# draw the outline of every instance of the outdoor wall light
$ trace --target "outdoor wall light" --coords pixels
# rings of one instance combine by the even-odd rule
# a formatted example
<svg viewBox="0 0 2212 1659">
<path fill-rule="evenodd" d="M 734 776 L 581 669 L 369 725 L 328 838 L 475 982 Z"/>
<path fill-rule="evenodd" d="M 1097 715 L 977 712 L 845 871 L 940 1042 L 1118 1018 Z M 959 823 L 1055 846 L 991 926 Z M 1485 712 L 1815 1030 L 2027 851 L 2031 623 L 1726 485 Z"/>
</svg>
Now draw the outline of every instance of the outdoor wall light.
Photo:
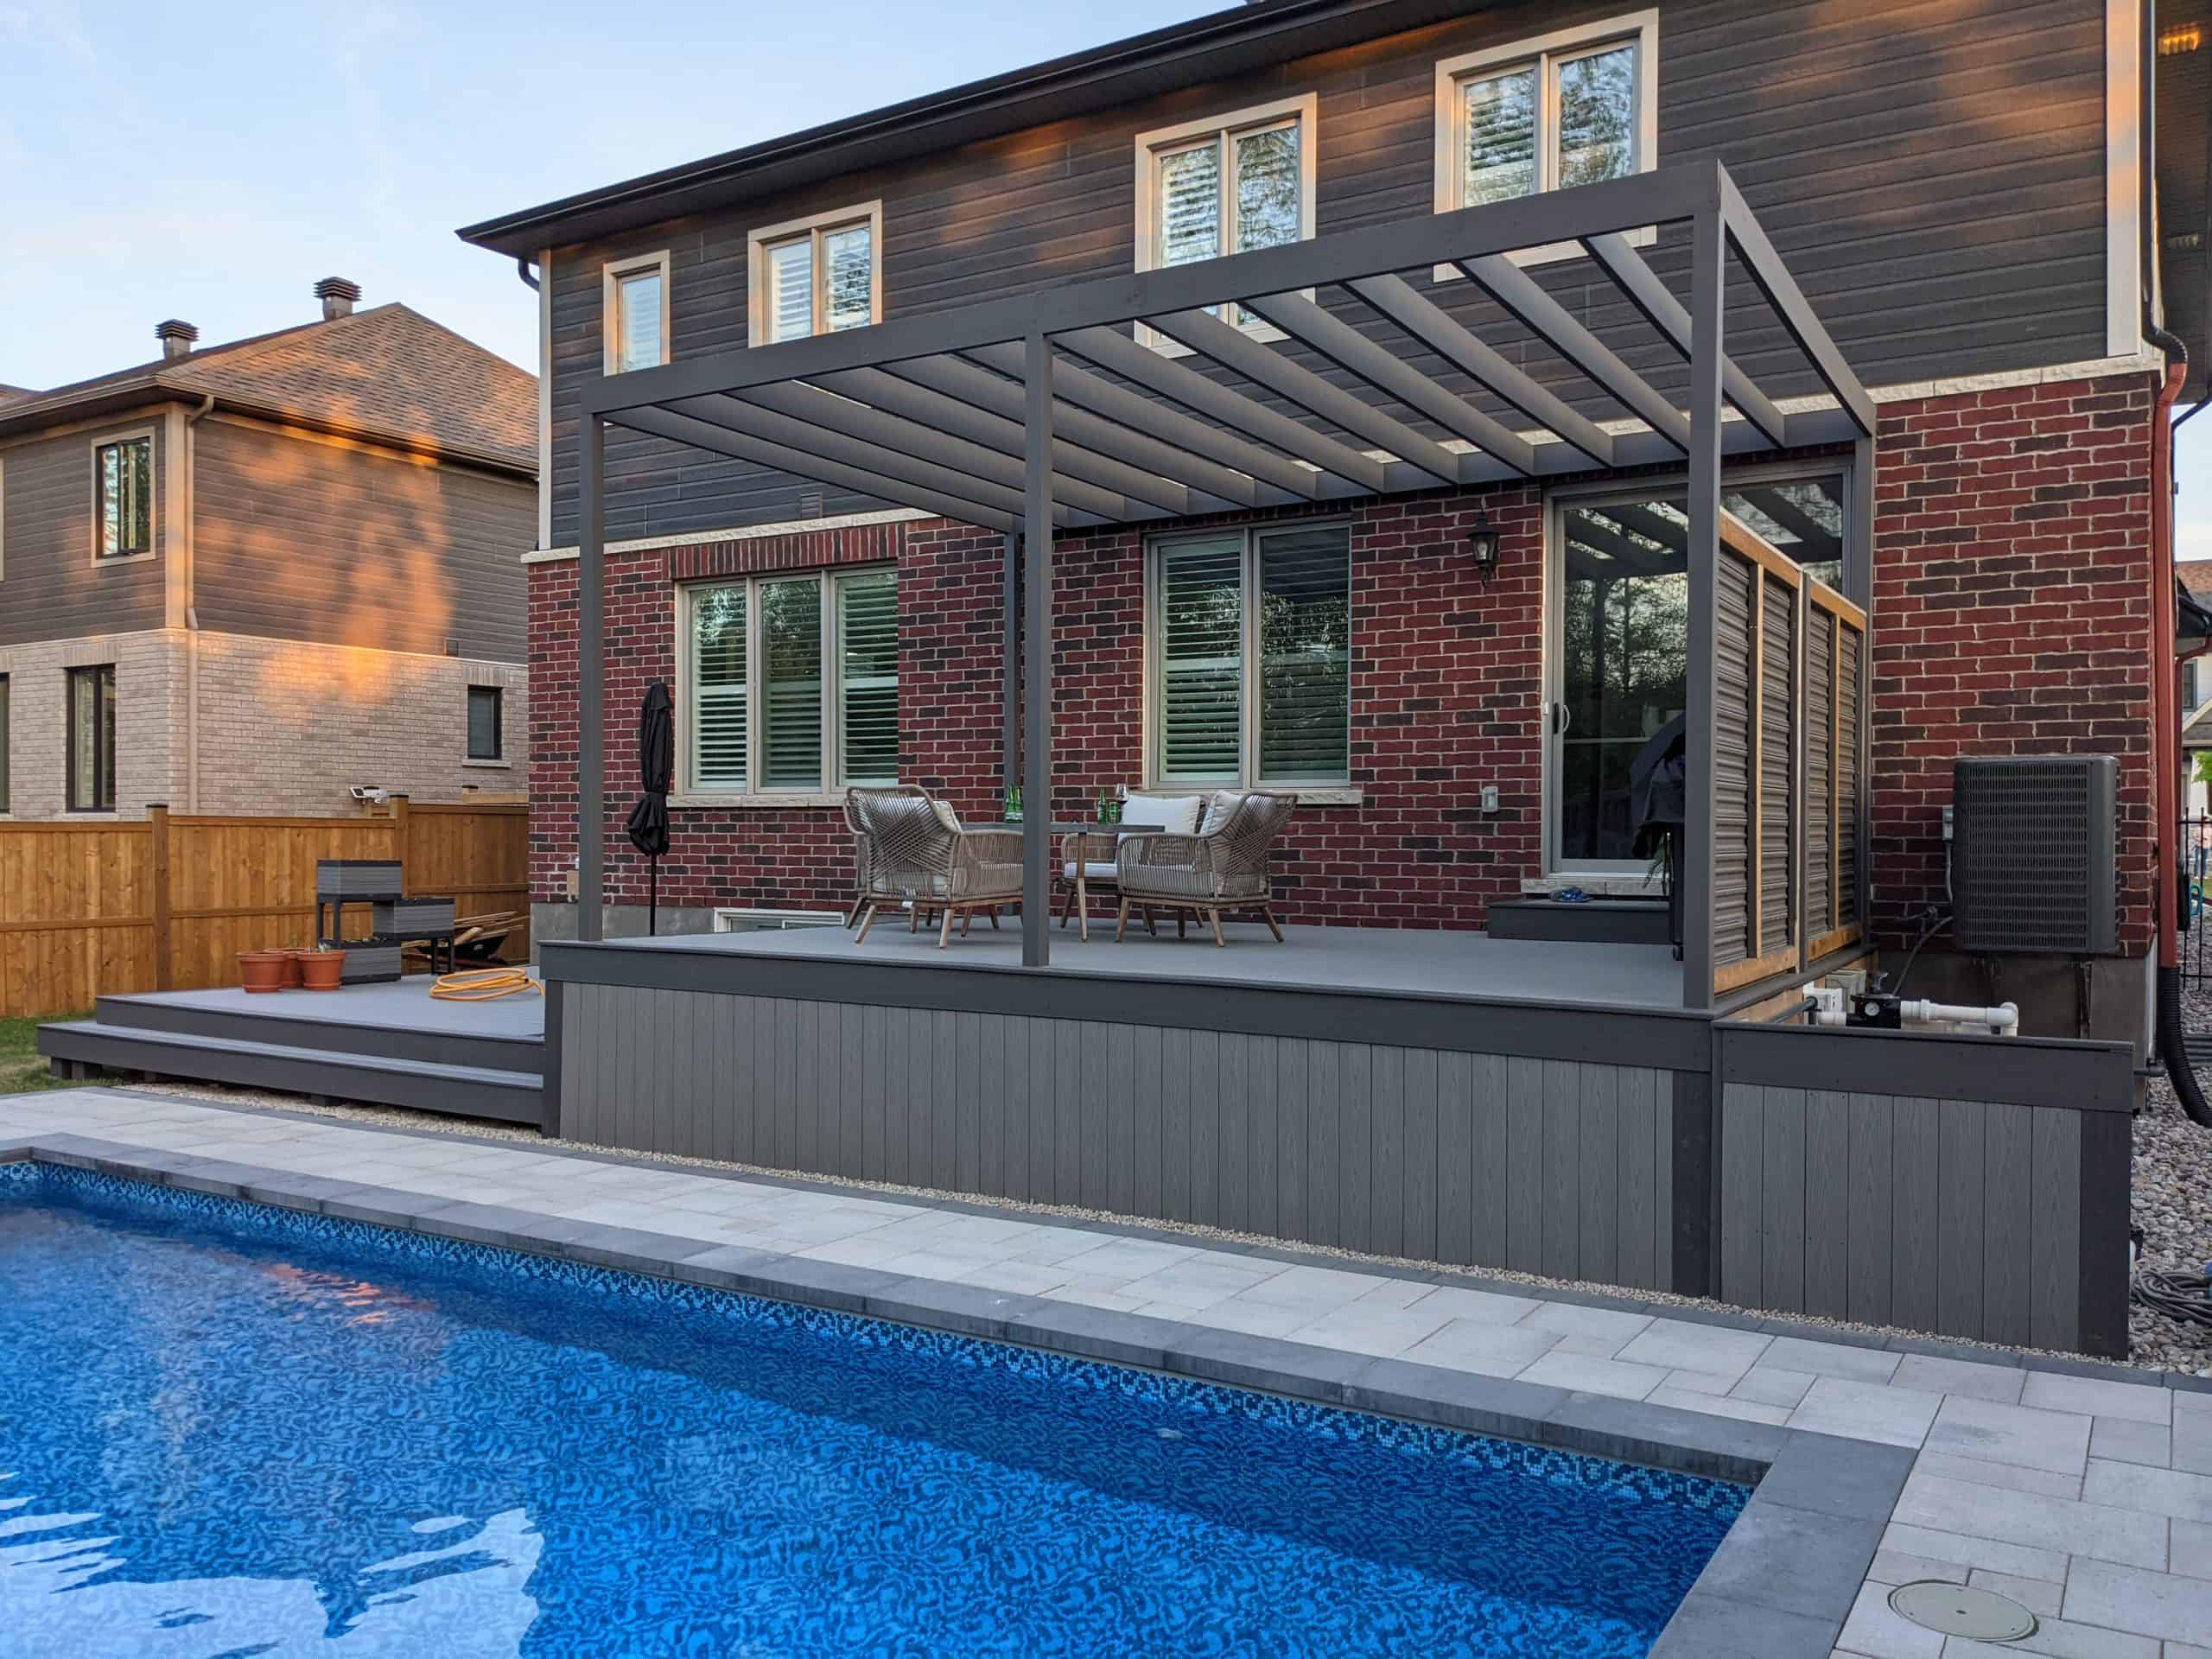
<svg viewBox="0 0 2212 1659">
<path fill-rule="evenodd" d="M 1485 515 L 1479 515 L 1468 537 L 1469 553 L 1474 567 L 1486 582 L 1493 575 L 1499 557 L 1500 538 L 1498 533 L 1490 524 Z"/>
</svg>

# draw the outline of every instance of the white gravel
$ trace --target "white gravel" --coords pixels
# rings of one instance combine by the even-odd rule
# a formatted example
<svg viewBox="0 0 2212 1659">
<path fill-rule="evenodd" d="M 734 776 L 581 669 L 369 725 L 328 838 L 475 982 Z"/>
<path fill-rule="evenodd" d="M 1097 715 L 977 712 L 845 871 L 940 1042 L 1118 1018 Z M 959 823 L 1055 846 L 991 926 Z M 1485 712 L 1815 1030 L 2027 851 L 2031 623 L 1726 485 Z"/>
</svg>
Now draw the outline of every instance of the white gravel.
<svg viewBox="0 0 2212 1659">
<path fill-rule="evenodd" d="M 636 1160 L 817 1183 L 891 1196 L 944 1199 L 1061 1219 L 1121 1221 L 1199 1239 L 1230 1240 L 1334 1259 L 1404 1267 L 1406 1260 L 1235 1232 L 1192 1224 L 1128 1217 L 1110 1212 L 811 1174 L 672 1154 L 623 1153 Z M 320 1116 L 420 1133 L 461 1134 L 605 1154 L 608 1148 L 542 1136 L 536 1130 L 493 1121 L 423 1113 L 400 1108 L 342 1103 L 319 1104 L 301 1096 L 211 1084 L 168 1082 L 124 1085 L 240 1107 Z M 2190 1370 L 2212 1365 L 2212 1332 L 2193 1332 L 2136 1308 L 2133 1364 L 2150 1370 Z M 1708 1300 L 1596 1283 L 1564 1281 L 1492 1268 L 1469 1269 L 1425 1261 L 1415 1266 L 1478 1273 L 1481 1277 L 1534 1287 L 1610 1297 L 1655 1306 L 1724 1306 Z M 2183 1240 L 2212 1241 L 2212 1205 L 2201 1192 L 2192 1192 L 2194 1221 L 2186 1233 L 2179 1224 L 2162 1223 L 2179 1252 L 2172 1260 L 2202 1262 L 2211 1251 L 2190 1256 L 2200 1246 Z M 2185 1136 L 2205 1135 L 2182 1119 L 2168 1089 L 2159 1123 L 2169 1135 L 2169 1157 L 2178 1168 L 2184 1155 L 2202 1159 Z M 1802 1315 L 1791 1316 L 1805 1324 L 1881 1337 L 1926 1337 L 1924 1332 Z M 2142 1214 L 2145 1135 L 2139 1130 L 2137 1149 L 2139 1222 Z M 2018 1351 L 2004 1346 L 1945 1338 L 1958 1346 Z"/>
</svg>

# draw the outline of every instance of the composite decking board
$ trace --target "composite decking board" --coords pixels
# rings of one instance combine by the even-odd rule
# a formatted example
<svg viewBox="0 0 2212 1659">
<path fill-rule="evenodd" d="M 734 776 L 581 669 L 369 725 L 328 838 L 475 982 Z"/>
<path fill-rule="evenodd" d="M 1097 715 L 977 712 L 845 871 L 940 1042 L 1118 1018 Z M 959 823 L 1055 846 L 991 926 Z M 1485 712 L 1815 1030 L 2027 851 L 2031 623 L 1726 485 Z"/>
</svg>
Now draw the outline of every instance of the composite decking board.
<svg viewBox="0 0 2212 1659">
<path fill-rule="evenodd" d="M 1803 1312 L 1806 1184 L 1806 1090 L 1768 1086 L 1761 1090 L 1763 1182 L 1760 1218 L 1760 1305 L 1789 1312 Z"/>
<path fill-rule="evenodd" d="M 2032 1113 L 2031 1137 L 2031 1212 L 2037 1220 L 2030 1250 L 2030 1341 L 2041 1347 L 2064 1347 L 2075 1333 L 2079 1315 L 2081 1243 L 2079 1219 L 2082 1117 L 2062 1109 L 2038 1106 Z"/>
<path fill-rule="evenodd" d="M 1851 1167 L 1851 1111 L 1849 1096 L 1840 1090 L 1807 1091 L 1805 1124 L 1804 1312 L 1825 1319 L 1847 1318 L 1852 1192 L 1847 1175 Z"/>
<path fill-rule="evenodd" d="M 1405 1207 L 1407 1151 L 1404 1051 L 1378 1046 L 1370 1051 L 1370 1095 L 1369 1225 L 1369 1249 L 1382 1255 L 1405 1255 Z"/>
<path fill-rule="evenodd" d="M 1439 1056 L 1433 1050 L 1400 1050 L 1403 1071 L 1404 1176 L 1402 1211 L 1404 1228 L 1399 1253 L 1422 1260 L 1440 1260 L 1439 1220 L 1439 1177 L 1443 1142 L 1440 1137 Z"/>
<path fill-rule="evenodd" d="M 1709 1235 L 1709 1191 L 1712 1176 L 1709 1156 L 1696 1160 L 1694 1181 L 1677 1195 L 1675 1077 L 1671 1071 L 1653 1071 L 1654 1211 L 1652 1219 L 1654 1258 L 1653 1287 L 1677 1291 L 1675 1240 L 1678 1198 L 1684 1212 L 1680 1224 Z M 1707 1294 L 1711 1287 L 1700 1281 L 1694 1294 Z"/>
<path fill-rule="evenodd" d="M 1723 1300 L 1741 1304 L 1755 1304 L 1763 1293 L 1761 1250 L 1764 1192 L 1763 1091 L 1758 1085 L 1728 1084 L 1720 1093 L 1721 1189 L 1720 1242 L 1720 1293 Z"/>
<path fill-rule="evenodd" d="M 1374 1073 L 1372 1052 L 1367 1045 L 1347 1045 L 1339 1055 L 1342 1121 L 1341 1141 L 1343 1165 L 1340 1184 L 1340 1242 L 1346 1249 L 1371 1250 L 1374 1230 L 1372 1219 L 1373 1178 L 1372 1140 Z"/>
<path fill-rule="evenodd" d="M 1893 1300 L 1888 1244 L 1892 1231 L 1894 1102 L 1888 1095 L 1855 1092 L 1849 1096 L 1851 1119 L 1849 1179 L 1852 1215 L 1865 1227 L 1866 1239 L 1854 1238 L 1847 1249 L 1847 1316 L 1856 1321 L 1878 1324 L 1889 1322 Z"/>
<path fill-rule="evenodd" d="M 1986 1116 L 1982 1324 L 1989 1340 L 2017 1344 L 2030 1342 L 2031 1328 L 2027 1275 L 2031 1255 L 2034 1220 L 2031 1206 L 2034 1109 L 2013 1110 L 1991 1107 Z"/>
<path fill-rule="evenodd" d="M 1249 1138 L 1249 1102 L 1248 1096 L 1249 1071 L 1246 1040 L 1242 1033 L 1226 1033 L 1220 1037 L 1217 1094 L 1219 1131 L 1218 1156 L 1216 1166 L 1218 1186 L 1217 1224 L 1234 1231 L 1249 1229 L 1249 1176 L 1250 1173 Z"/>
<path fill-rule="evenodd" d="M 1518 1272 L 1539 1273 L 1543 1268 L 1542 1196 L 1544 1175 L 1544 1067 L 1542 1062 L 1515 1057 L 1508 1062 L 1506 1084 L 1508 1119 L 1506 1144 L 1507 1177 L 1503 1196 L 1507 1219 L 1507 1265 Z"/>
<path fill-rule="evenodd" d="M 1939 1205 L 1937 1211 L 1937 1319 L 1942 1329 L 1984 1329 L 1983 1279 L 1986 1104 L 1981 1102 L 1943 1101 L 1939 1105 Z"/>
<path fill-rule="evenodd" d="M 1615 1241 L 1615 1282 L 1638 1287 L 1658 1287 L 1656 1241 L 1659 1211 L 1656 1074 L 1647 1068 L 1623 1068 L 1618 1076 L 1616 1090 L 1618 1224 Z"/>
</svg>

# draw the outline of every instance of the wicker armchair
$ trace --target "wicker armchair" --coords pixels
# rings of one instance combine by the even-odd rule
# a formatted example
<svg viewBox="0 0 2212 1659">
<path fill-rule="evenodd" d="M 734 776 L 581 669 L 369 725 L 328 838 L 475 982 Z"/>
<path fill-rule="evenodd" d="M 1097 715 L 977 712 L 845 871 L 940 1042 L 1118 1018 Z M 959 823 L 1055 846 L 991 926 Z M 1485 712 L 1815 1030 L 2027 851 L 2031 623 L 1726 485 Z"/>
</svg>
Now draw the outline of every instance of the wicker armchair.
<svg viewBox="0 0 2212 1659">
<path fill-rule="evenodd" d="M 861 825 L 855 798 L 865 795 L 931 799 L 930 791 L 918 785 L 896 785 L 868 788 L 850 788 L 846 791 L 842 810 L 848 829 L 853 836 L 855 874 L 855 892 L 843 924 L 849 930 L 857 925 L 870 897 L 874 864 L 872 839 Z"/>
<path fill-rule="evenodd" d="M 865 940 L 879 911 L 887 906 L 910 905 L 915 926 L 925 912 L 941 914 L 940 949 L 949 942 L 954 916 L 962 916 L 963 936 L 975 910 L 990 912 L 1020 903 L 1022 889 L 1022 838 L 1017 829 L 961 829 L 939 803 L 925 795 L 854 790 L 848 794 L 848 809 L 868 844 L 869 876 L 858 940 Z"/>
<path fill-rule="evenodd" d="M 1285 937 L 1271 910 L 1269 852 L 1295 810 L 1295 797 L 1248 792 L 1211 828 L 1196 836 L 1133 838 L 1122 842 L 1117 856 L 1120 904 L 1116 938 L 1123 938 L 1131 907 L 1154 906 L 1197 913 L 1209 920 L 1217 946 L 1226 946 L 1220 919 L 1223 910 L 1258 911 L 1280 944 Z"/>
</svg>

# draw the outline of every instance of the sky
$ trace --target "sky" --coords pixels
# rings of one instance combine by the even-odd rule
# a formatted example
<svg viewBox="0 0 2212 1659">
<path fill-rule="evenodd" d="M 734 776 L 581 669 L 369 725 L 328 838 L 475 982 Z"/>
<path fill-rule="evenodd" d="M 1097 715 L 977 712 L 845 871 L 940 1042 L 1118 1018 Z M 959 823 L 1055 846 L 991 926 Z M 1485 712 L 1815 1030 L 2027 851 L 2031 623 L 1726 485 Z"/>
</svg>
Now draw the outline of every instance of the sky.
<svg viewBox="0 0 2212 1659">
<path fill-rule="evenodd" d="M 536 302 L 507 261 L 456 240 L 456 226 L 1218 10 L 1219 0 L 847 0 L 836 6 L 449 3 L 78 4 L 0 0 L 0 384 L 50 387 L 152 358 L 156 321 L 178 316 L 212 344 L 312 319 L 314 280 L 339 274 L 362 284 L 365 305 L 397 299 L 534 372 Z M 2177 543 L 2182 556 L 2212 557 L 2212 410 L 2182 431 Z"/>
</svg>

